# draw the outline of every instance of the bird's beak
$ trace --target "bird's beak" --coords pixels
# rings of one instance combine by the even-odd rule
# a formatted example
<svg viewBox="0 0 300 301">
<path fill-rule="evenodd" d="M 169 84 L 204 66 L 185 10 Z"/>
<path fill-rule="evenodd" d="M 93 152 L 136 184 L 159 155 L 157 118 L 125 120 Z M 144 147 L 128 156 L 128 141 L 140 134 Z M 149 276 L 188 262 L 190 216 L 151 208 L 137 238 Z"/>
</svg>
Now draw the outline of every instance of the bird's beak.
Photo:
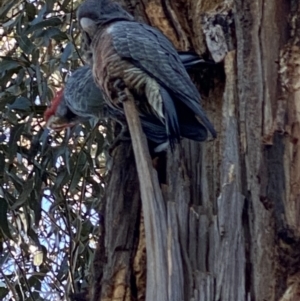
<svg viewBox="0 0 300 301">
<path fill-rule="evenodd" d="M 95 21 L 89 18 L 84 17 L 80 19 L 80 24 L 83 30 L 92 38 L 94 36 L 97 29 L 97 25 Z"/>
<path fill-rule="evenodd" d="M 61 131 L 74 125 L 73 123 L 66 122 L 64 119 L 53 115 L 52 117 L 51 115 L 46 124 L 46 126 L 47 128 L 55 131 Z"/>
</svg>

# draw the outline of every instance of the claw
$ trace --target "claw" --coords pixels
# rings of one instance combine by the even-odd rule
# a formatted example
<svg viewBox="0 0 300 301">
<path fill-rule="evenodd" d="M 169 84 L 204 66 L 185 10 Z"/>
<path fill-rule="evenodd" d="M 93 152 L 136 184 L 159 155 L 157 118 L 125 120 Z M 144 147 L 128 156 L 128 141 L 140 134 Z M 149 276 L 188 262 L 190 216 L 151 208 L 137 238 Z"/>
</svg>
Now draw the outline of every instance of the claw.
<svg viewBox="0 0 300 301">
<path fill-rule="evenodd" d="M 118 98 L 119 102 L 123 102 L 126 101 L 127 97 L 126 93 L 124 92 L 126 91 L 118 91 Z"/>
<path fill-rule="evenodd" d="M 121 103 L 125 101 L 126 101 L 127 97 L 127 96 L 124 90 L 125 90 L 126 86 L 123 80 L 119 79 L 117 79 L 113 84 L 113 86 L 117 93 L 118 97 L 118 101 Z"/>
<path fill-rule="evenodd" d="M 126 86 L 123 80 L 121 79 L 116 79 L 114 83 L 113 84 L 114 89 L 116 89 L 118 91 L 125 91 L 123 90 L 127 87 Z"/>
</svg>

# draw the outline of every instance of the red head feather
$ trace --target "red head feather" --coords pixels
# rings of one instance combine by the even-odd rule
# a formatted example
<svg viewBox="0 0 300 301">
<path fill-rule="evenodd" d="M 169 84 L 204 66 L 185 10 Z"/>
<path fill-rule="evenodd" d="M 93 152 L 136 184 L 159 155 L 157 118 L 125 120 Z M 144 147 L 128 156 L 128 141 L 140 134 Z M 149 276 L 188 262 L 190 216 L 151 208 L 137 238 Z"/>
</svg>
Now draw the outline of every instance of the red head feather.
<svg viewBox="0 0 300 301">
<path fill-rule="evenodd" d="M 51 103 L 51 105 L 44 113 L 44 118 L 46 122 L 48 121 L 51 116 L 55 115 L 57 108 L 59 105 L 61 101 L 63 94 L 64 89 L 61 89 L 61 90 L 57 92 Z"/>
</svg>

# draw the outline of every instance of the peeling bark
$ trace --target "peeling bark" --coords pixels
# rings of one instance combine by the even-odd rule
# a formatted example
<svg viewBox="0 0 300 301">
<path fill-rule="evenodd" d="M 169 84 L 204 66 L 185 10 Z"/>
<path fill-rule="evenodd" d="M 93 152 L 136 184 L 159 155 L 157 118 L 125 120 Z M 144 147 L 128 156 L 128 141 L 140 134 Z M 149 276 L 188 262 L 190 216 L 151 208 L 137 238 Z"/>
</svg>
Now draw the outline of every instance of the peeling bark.
<svg viewBox="0 0 300 301">
<path fill-rule="evenodd" d="M 112 168 L 113 172 L 111 173 L 106 187 L 106 191 L 103 208 L 100 213 L 100 218 L 102 229 L 95 256 L 93 273 L 94 277 L 90 295 L 92 301 L 101 300 L 142 300 L 136 299 L 139 291 L 143 290 L 140 287 L 143 282 L 142 278 L 145 278 L 143 271 L 145 269 L 143 257 L 144 235 L 140 227 L 140 197 L 139 186 L 132 148 L 130 144 L 124 142 L 115 150 Z"/>
</svg>

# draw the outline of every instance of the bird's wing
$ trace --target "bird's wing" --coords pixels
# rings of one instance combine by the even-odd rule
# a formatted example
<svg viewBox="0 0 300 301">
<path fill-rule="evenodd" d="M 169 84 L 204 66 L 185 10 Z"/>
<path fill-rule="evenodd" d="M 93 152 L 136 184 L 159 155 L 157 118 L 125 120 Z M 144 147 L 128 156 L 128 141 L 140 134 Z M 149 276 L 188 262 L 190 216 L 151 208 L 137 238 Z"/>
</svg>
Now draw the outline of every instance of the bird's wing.
<svg viewBox="0 0 300 301">
<path fill-rule="evenodd" d="M 103 106 L 105 105 L 102 91 L 98 88 L 93 79 L 92 71 L 89 66 L 85 66 L 77 69 L 66 82 L 64 94 L 66 103 L 67 105 L 73 113 L 81 117 L 103 117 Z"/>
<path fill-rule="evenodd" d="M 176 50 L 170 41 L 158 30 L 145 24 L 134 22 L 120 21 L 111 25 L 108 31 L 112 39 L 114 48 L 120 57 L 130 60 L 135 65 L 154 78 L 176 98 L 180 100 L 196 114 L 200 117 L 202 122 L 209 130 L 216 137 L 216 132 L 207 117 L 199 102 L 200 98 L 200 94 L 192 82 L 182 63 Z"/>
</svg>

